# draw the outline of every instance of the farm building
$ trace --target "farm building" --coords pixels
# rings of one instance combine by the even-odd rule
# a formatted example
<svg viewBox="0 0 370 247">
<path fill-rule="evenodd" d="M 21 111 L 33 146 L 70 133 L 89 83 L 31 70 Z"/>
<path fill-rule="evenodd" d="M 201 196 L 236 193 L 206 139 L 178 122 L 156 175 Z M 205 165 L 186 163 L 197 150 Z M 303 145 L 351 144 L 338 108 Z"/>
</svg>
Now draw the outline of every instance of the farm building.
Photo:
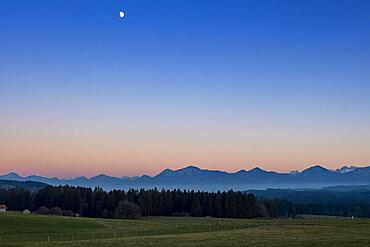
<svg viewBox="0 0 370 247">
<path fill-rule="evenodd" d="M 0 204 L 0 213 L 6 212 L 7 208 L 7 206 L 2 204 L 1 206 Z"/>
<path fill-rule="evenodd" d="M 24 211 L 23 209 L 23 214 L 30 214 L 30 210 L 26 209 Z"/>
</svg>

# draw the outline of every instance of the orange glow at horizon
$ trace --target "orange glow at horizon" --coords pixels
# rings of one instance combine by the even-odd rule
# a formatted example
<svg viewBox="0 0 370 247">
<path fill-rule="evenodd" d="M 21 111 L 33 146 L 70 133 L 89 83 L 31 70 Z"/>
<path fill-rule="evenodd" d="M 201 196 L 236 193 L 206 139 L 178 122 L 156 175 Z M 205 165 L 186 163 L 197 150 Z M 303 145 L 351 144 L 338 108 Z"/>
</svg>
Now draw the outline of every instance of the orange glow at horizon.
<svg viewBox="0 0 370 247">
<path fill-rule="evenodd" d="M 370 164 L 366 150 L 358 149 L 356 153 L 351 154 L 339 151 L 351 147 L 343 145 L 334 146 L 331 150 L 323 149 L 323 145 L 308 145 L 308 142 L 296 146 L 286 140 L 274 144 L 261 142 L 261 139 L 247 142 L 236 138 L 234 144 L 227 140 L 200 140 L 197 144 L 188 139 L 178 140 L 170 138 L 157 139 L 151 142 L 138 139 L 121 139 L 109 142 L 106 138 L 99 136 L 87 139 L 80 136 L 67 137 L 61 136 L 50 139 L 46 136 L 37 138 L 33 136 L 23 137 L 18 140 L 12 134 L 12 138 L 0 142 L 0 175 L 13 171 L 25 175 L 40 175 L 52 177 L 72 178 L 83 175 L 89 177 L 101 174 L 105 174 L 118 177 L 125 176 L 155 175 L 166 168 L 176 169 L 191 165 L 206 169 L 223 170 L 229 172 L 233 172 L 243 169 L 247 170 L 257 167 L 267 170 L 282 172 L 287 172 L 293 170 L 302 170 L 314 164 L 320 164 L 325 167 L 334 169 L 346 165 L 353 165 L 364 166 Z"/>
</svg>

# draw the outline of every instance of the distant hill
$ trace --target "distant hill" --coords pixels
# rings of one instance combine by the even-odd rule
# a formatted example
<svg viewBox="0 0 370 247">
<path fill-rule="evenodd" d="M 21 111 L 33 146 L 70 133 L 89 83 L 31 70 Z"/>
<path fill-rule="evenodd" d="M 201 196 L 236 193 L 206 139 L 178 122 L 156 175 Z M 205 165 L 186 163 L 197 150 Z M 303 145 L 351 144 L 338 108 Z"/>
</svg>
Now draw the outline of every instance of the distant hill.
<svg viewBox="0 0 370 247">
<path fill-rule="evenodd" d="M 212 191 L 233 189 L 236 190 L 256 189 L 277 188 L 317 188 L 341 185 L 366 185 L 370 184 L 370 167 L 360 167 L 346 166 L 336 170 L 330 170 L 318 165 L 315 165 L 300 172 L 296 171 L 288 173 L 281 173 L 270 171 L 266 171 L 257 167 L 250 170 L 242 170 L 233 173 L 229 173 L 224 171 L 203 169 L 194 166 L 190 166 L 176 170 L 166 169 L 154 176 L 150 176 L 144 175 L 140 177 L 125 177 L 121 178 L 109 176 L 102 174 L 91 178 L 79 177 L 72 179 L 67 179 L 51 178 L 33 175 L 26 177 L 22 177 L 15 173 L 10 173 L 6 175 L 0 176 L 0 179 L 19 181 L 33 181 L 40 182 L 52 185 L 68 185 L 90 187 L 100 187 L 107 190 L 114 189 L 143 188 L 157 188 L 176 189 L 174 188 Z"/>
<path fill-rule="evenodd" d="M 334 186 L 332 187 L 327 187 L 320 189 L 277 189 L 255 190 L 248 190 L 244 191 L 249 194 L 253 194 L 258 197 L 273 199 L 284 199 L 295 203 L 306 204 L 313 204 L 346 203 L 359 204 L 363 203 L 370 206 L 370 186 Z"/>
<path fill-rule="evenodd" d="M 26 189 L 34 191 L 37 190 L 44 188 L 46 186 L 48 186 L 49 185 L 44 183 L 32 181 L 24 181 L 6 180 L 0 180 L 0 188 L 4 188 L 7 189 L 16 187 L 20 187 Z"/>
<path fill-rule="evenodd" d="M 364 192 L 369 191 L 370 193 L 370 185 L 337 185 L 335 186 L 330 186 L 322 188 L 324 190 L 330 191 L 345 192 L 354 192 L 352 191 L 359 192 Z"/>
</svg>

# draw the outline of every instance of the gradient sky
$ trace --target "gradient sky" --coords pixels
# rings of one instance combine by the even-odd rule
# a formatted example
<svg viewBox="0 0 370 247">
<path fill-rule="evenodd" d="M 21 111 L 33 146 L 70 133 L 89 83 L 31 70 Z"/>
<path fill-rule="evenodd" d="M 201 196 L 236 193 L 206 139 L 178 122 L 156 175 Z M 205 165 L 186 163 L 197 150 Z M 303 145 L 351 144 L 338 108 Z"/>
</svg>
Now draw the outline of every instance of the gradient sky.
<svg viewBox="0 0 370 247">
<path fill-rule="evenodd" d="M 163 169 L 195 165 L 205 168 L 233 171 L 255 167 L 278 171 L 301 170 L 312 164 L 321 164 L 332 169 L 346 164 L 370 165 L 370 0 L 316 0 L 298 1 L 270 0 L 12 0 L 2 0 L 0 4 L 0 173 L 15 171 L 25 175 L 36 174 L 49 176 L 70 177 L 103 173 L 116 176 L 154 174 Z M 120 20 L 118 13 L 122 8 L 127 16 Z"/>
</svg>

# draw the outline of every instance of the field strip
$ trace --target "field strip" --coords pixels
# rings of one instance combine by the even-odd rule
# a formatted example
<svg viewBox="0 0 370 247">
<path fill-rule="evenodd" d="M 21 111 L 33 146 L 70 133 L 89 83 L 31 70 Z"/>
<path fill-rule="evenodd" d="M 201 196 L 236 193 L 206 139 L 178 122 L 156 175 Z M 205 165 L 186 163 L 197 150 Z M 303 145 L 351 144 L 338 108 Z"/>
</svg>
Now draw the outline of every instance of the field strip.
<svg viewBox="0 0 370 247">
<path fill-rule="evenodd" d="M 202 227 L 199 231 L 193 231 L 197 228 L 159 228 L 147 229 L 131 231 L 117 231 L 111 228 L 109 231 L 82 232 L 58 233 L 54 233 L 46 234 L 48 233 L 32 234 L 24 234 L 4 235 L 0 236 L 0 243 L 35 243 L 56 242 L 77 241 L 81 241 L 111 239 L 121 238 L 142 237 L 158 236 L 175 235 L 192 234 L 203 233 L 211 233 L 242 230 L 250 228 L 262 227 L 257 225 L 249 225 L 247 226 L 239 226 L 237 229 L 232 227 L 226 226 L 217 227 L 211 226 L 211 228 L 206 227 Z"/>
</svg>

